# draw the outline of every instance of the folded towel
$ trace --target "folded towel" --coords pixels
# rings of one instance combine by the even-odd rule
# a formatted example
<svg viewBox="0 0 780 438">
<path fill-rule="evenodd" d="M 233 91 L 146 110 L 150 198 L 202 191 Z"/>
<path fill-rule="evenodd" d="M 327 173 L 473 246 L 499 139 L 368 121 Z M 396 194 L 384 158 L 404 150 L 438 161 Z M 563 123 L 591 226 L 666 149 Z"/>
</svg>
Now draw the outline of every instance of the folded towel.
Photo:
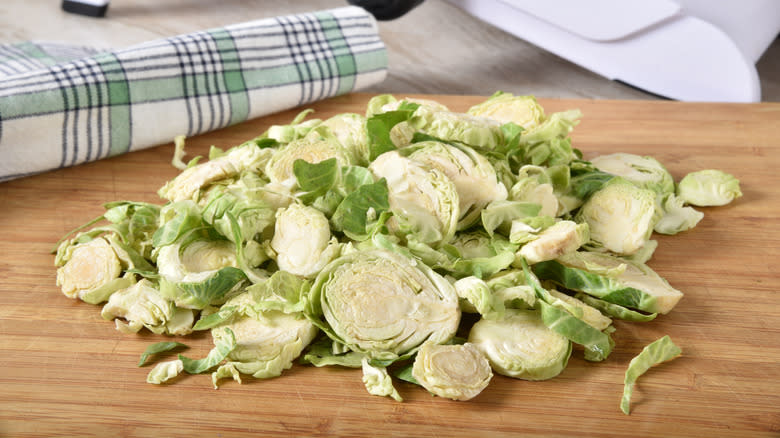
<svg viewBox="0 0 780 438">
<path fill-rule="evenodd" d="M 0 46 L 0 182 L 99 159 L 169 142 L 177 135 L 191 136 L 379 83 L 386 77 L 387 62 L 386 51 L 373 16 L 357 6 L 271 18 L 157 40 L 120 50 L 99 51 L 91 48 L 49 44 L 24 43 Z"/>
</svg>

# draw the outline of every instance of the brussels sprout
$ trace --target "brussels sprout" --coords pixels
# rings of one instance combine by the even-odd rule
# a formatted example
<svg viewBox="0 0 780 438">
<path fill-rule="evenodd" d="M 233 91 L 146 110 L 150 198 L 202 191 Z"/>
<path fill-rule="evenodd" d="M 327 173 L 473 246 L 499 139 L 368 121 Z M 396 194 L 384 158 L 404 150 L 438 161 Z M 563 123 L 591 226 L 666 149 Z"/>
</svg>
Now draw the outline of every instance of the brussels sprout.
<svg viewBox="0 0 780 438">
<path fill-rule="evenodd" d="M 437 249 L 411 239 L 406 242 L 406 246 L 411 253 L 430 267 L 438 270 L 442 270 L 458 278 L 466 276 L 476 276 L 480 278 L 491 275 L 508 267 L 514 260 L 517 246 L 508 241 L 500 235 L 489 236 L 483 231 L 457 233 L 452 242 Z"/>
<path fill-rule="evenodd" d="M 474 324 L 467 340 L 486 356 L 494 371 L 502 375 L 527 380 L 545 380 L 557 376 L 566 366 L 572 350 L 571 342 L 563 336 L 545 326 L 538 311 L 529 310 L 507 309 L 503 318 L 495 320 L 483 319 Z"/>
<path fill-rule="evenodd" d="M 339 254 L 340 248 L 336 238 L 331 238 L 330 227 L 328 221 L 324 214 L 315 208 L 296 204 L 292 204 L 288 208 L 277 211 L 274 235 L 271 241 L 271 247 L 276 253 L 276 259 L 279 269 L 308 278 L 312 278 L 329 262 Z"/>
<path fill-rule="evenodd" d="M 444 173 L 455 185 L 458 194 L 460 214 L 458 229 L 468 228 L 480 219 L 481 212 L 491 201 L 507 199 L 507 189 L 498 179 L 494 168 L 486 158 L 469 147 L 465 146 L 456 146 L 434 141 L 425 141 L 416 143 L 400 151 L 409 158 L 423 163 Z"/>
<path fill-rule="evenodd" d="M 103 301 L 114 291 L 130 286 L 132 279 L 120 277 L 122 266 L 120 260 L 111 244 L 101 236 L 87 242 L 74 245 L 69 250 L 69 254 L 64 257 L 64 265 L 57 270 L 56 284 L 61 287 L 63 294 L 70 298 L 78 298 L 91 303 Z"/>
<path fill-rule="evenodd" d="M 110 320 L 117 318 L 123 319 L 127 322 L 115 319 L 117 330 L 127 333 L 136 333 L 144 327 L 157 334 L 165 333 L 175 335 L 185 335 L 191 332 L 194 321 L 194 314 L 192 310 L 178 308 L 171 302 L 165 299 L 149 280 L 144 279 L 127 288 L 116 292 L 109 298 L 102 310 L 101 315 L 104 319 Z"/>
<path fill-rule="evenodd" d="M 438 396 L 456 400 L 468 400 L 474 398 L 487 387 L 493 375 L 490 364 L 484 355 L 473 345 L 468 343 L 461 345 L 440 345 L 429 342 L 425 342 L 419 350 L 415 358 L 412 370 L 412 374 L 416 381 L 430 392 Z"/>
<path fill-rule="evenodd" d="M 427 107 L 422 106 L 414 113 L 418 120 L 413 121 L 418 130 L 438 139 L 463 143 L 472 147 L 489 150 L 497 149 L 505 141 L 501 128 L 501 122 L 489 118 L 448 111 L 432 111 Z"/>
<path fill-rule="evenodd" d="M 536 216 L 512 220 L 510 228 L 509 237 L 510 242 L 520 245 L 530 242 L 538 238 L 539 234 L 556 223 L 556 219 L 549 216 Z"/>
<path fill-rule="evenodd" d="M 404 401 L 393 386 L 391 377 L 387 372 L 385 367 L 375 366 L 371 365 L 368 359 L 364 358 L 362 362 L 363 377 L 362 379 L 367 390 L 370 394 L 380 396 L 389 396 L 399 402 Z"/>
<path fill-rule="evenodd" d="M 413 354 L 425 340 L 442 343 L 454 336 L 460 320 L 457 294 L 452 284 L 428 267 L 404 256 L 387 250 L 355 251 L 335 259 L 323 269 L 317 277 L 310 291 L 307 307 L 307 315 L 331 338 L 347 346 L 354 351 L 361 352 L 374 359 L 393 360 Z"/>
<path fill-rule="evenodd" d="M 257 171 L 263 168 L 271 157 L 272 150 L 260 148 L 254 144 L 247 144 L 230 149 L 226 154 L 212 160 L 188 168 L 163 186 L 158 192 L 159 196 L 172 202 L 187 200 L 197 200 L 200 196 L 200 191 L 214 182 L 237 176 L 245 171 Z"/>
<path fill-rule="evenodd" d="M 420 242 L 435 245 L 451 240 L 456 230 L 460 215 L 458 194 L 454 183 L 442 172 L 417 161 L 404 157 L 395 150 L 380 155 L 369 167 L 377 178 L 386 178 L 389 194 L 389 202 L 393 217 L 387 222 L 392 231 L 402 236 L 410 235 Z"/>
<path fill-rule="evenodd" d="M 522 127 L 526 130 L 531 130 L 540 124 L 545 118 L 544 110 L 534 96 L 515 96 L 510 93 L 498 92 L 484 102 L 469 108 L 468 113 L 475 116 L 487 117 L 504 123 L 508 122 L 512 122 Z"/>
<path fill-rule="evenodd" d="M 701 219 L 703 218 L 704 214 L 688 206 L 684 206 L 683 200 L 671 193 L 659 200 L 659 206 L 661 210 L 661 216 L 654 226 L 654 231 L 661 234 L 672 235 L 688 230 L 696 226 Z"/>
<path fill-rule="evenodd" d="M 484 281 L 474 276 L 470 276 L 459 279 L 453 283 L 457 294 L 460 299 L 460 306 L 462 311 L 468 313 L 478 313 L 487 318 L 494 318 L 501 315 L 504 310 L 504 301 L 494 296 L 491 287 Z"/>
<path fill-rule="evenodd" d="M 416 115 L 417 109 L 426 114 L 438 111 L 448 111 L 447 107 L 433 100 L 408 98 L 399 101 L 391 95 L 378 95 L 369 101 L 366 114 L 368 134 L 372 141 L 376 141 L 379 136 L 383 138 L 382 152 L 378 153 L 372 152 L 369 157 L 374 158 L 383 152 L 409 145 L 412 141 L 415 132 L 424 121 L 420 116 Z"/>
<path fill-rule="evenodd" d="M 568 289 L 585 293 L 619 305 L 652 313 L 668 313 L 679 301 L 683 296 L 682 292 L 670 286 L 667 282 L 648 266 L 605 254 L 586 252 L 578 252 L 561 257 L 556 260 L 543 262 L 533 265 L 534 273 L 542 280 L 550 280 Z"/>
<path fill-rule="evenodd" d="M 677 196 L 686 203 L 701 207 L 708 206 L 720 206 L 725 205 L 742 196 L 738 179 L 727 173 L 717 170 L 703 170 L 687 174 L 679 183 L 677 187 Z"/>
<path fill-rule="evenodd" d="M 539 183 L 536 178 L 527 176 L 521 172 L 519 179 L 511 188 L 509 194 L 509 199 L 516 201 L 520 201 L 538 204 L 542 207 L 538 215 L 556 217 L 560 208 L 559 201 L 555 194 L 553 185 L 549 183 Z"/>
<path fill-rule="evenodd" d="M 211 330 L 215 345 L 223 339 L 229 329 L 235 334 L 236 346 L 226 357 L 228 362 L 219 367 L 213 377 L 215 384 L 220 378 L 233 376 L 233 370 L 259 378 L 270 378 L 279 376 L 285 370 L 290 368 L 294 361 L 314 338 L 318 331 L 314 325 L 300 314 L 289 314 L 279 311 L 266 311 L 250 315 L 243 315 L 236 317 L 229 323 L 216 327 Z M 235 302 L 228 301 L 227 306 L 235 305 Z"/>
<path fill-rule="evenodd" d="M 559 257 L 565 254 L 576 251 L 579 247 L 588 242 L 589 238 L 589 229 L 587 223 L 578 224 L 572 221 L 560 221 L 545 229 L 533 240 L 523 245 L 518 252 L 518 256 L 525 258 L 528 263 L 532 264 L 547 260 L 551 260 Z M 516 263 L 515 267 L 520 267 Z"/>
<path fill-rule="evenodd" d="M 651 190 L 660 195 L 670 194 L 674 192 L 674 181 L 672 176 L 660 162 L 653 157 L 636 155 L 627 153 L 616 153 L 598 156 L 589 161 L 600 170 L 613 175 L 619 176 L 631 182 L 640 187 Z"/>
<path fill-rule="evenodd" d="M 582 114 L 579 110 L 568 110 L 568 111 L 553 113 L 541 123 L 519 135 L 518 150 L 513 150 L 513 153 L 518 153 L 521 164 L 553 166 L 561 164 L 568 164 L 579 157 L 571 145 L 571 141 L 567 137 L 579 120 Z"/>
<path fill-rule="evenodd" d="M 268 161 L 265 167 L 265 173 L 272 183 L 280 184 L 289 179 L 294 178 L 293 165 L 295 161 L 300 159 L 310 163 L 317 163 L 332 158 L 336 159 L 340 167 L 359 163 L 358 158 L 354 152 L 344 147 L 328 129 L 315 129 L 305 137 L 291 142 L 278 149 Z"/>
<path fill-rule="evenodd" d="M 358 159 L 356 164 L 363 165 L 367 164 L 370 156 L 368 135 L 366 129 L 366 118 L 358 114 L 348 113 L 343 113 L 332 117 L 324 121 L 321 125 L 328 128 L 345 149 L 352 151 Z"/>
<path fill-rule="evenodd" d="M 234 244 L 227 240 L 196 239 L 184 239 L 177 243 L 163 246 L 159 248 L 157 260 L 161 281 L 160 285 L 163 296 L 175 302 L 178 307 L 201 309 L 208 305 L 218 305 L 237 293 L 244 285 L 247 276 L 238 268 Z"/>
<path fill-rule="evenodd" d="M 593 243 L 617 254 L 630 255 L 638 251 L 648 240 L 653 231 L 656 209 L 656 194 L 649 190 L 640 188 L 622 178 L 615 178 L 591 196 L 589 200 L 583 205 L 575 218 L 579 222 L 587 222 L 590 230 L 590 237 Z"/>
</svg>

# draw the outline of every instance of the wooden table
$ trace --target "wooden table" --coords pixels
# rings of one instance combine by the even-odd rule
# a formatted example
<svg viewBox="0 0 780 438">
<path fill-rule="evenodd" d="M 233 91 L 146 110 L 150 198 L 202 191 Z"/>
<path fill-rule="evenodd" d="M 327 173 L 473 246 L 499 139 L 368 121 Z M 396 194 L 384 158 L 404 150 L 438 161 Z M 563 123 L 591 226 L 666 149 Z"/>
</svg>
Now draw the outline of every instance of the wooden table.
<svg viewBox="0 0 780 438">
<path fill-rule="evenodd" d="M 780 283 L 776 268 L 780 257 L 780 104 L 718 105 L 630 101 L 542 100 L 547 112 L 579 107 L 586 115 L 573 134 L 574 145 L 588 156 L 616 151 L 650 154 L 663 161 L 677 180 L 690 171 L 715 167 L 739 176 L 745 196 L 728 206 L 702 209 L 706 216 L 694 230 L 672 237 L 659 236 L 660 245 L 650 265 L 686 295 L 671 313 L 648 323 L 617 323 L 615 352 L 603 363 L 587 363 L 576 349 L 565 372 L 550 381 L 528 382 L 496 376 L 487 390 L 467 403 L 433 397 L 411 384 L 396 383 L 405 403 L 369 395 L 363 387 L 360 370 L 295 366 L 280 378 L 262 381 L 249 378 L 241 385 L 231 381 L 214 390 L 208 375 L 188 376 L 171 385 L 157 386 L 144 383 L 148 368 L 136 367 L 141 352 L 150 344 L 165 338 L 145 333 L 124 336 L 100 316 L 100 307 L 65 298 L 56 286 L 51 246 L 66 232 L 102 213 L 102 202 L 123 199 L 157 202 L 156 190 L 178 172 L 169 165 L 173 150 L 171 144 L 98 162 L 0 184 L 0 436 L 325 436 L 540 436 L 545 435 L 733 437 L 777 436 L 780 431 Z M 652 369 L 639 380 L 629 417 L 619 411 L 624 369 L 643 346 L 667 333 L 684 351 L 680 358 Z M 290 121 L 297 109 L 188 140 L 189 155 L 205 154 L 209 145 L 229 147 L 264 131 L 270 124 Z M 369 95 L 352 94 L 313 105 L 320 117 L 347 111 L 362 112 Z M 189 357 L 202 357 L 211 347 L 209 335 L 201 334 L 187 339 Z M 454 109 L 463 111 L 483 97 L 431 96 Z"/>
</svg>

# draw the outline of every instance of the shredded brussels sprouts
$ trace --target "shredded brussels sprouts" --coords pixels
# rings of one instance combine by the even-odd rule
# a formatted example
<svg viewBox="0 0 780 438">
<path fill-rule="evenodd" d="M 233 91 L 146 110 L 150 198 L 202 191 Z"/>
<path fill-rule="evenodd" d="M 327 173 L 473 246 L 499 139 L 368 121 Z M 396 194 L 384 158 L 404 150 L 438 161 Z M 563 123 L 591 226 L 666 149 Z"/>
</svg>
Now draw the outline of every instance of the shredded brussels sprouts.
<svg viewBox="0 0 780 438">
<path fill-rule="evenodd" d="M 737 178 L 717 170 L 694 171 L 678 182 L 655 157 L 622 153 L 597 156 L 588 161 L 572 145 L 571 133 L 582 115 L 577 109 L 547 114 L 535 98 L 499 92 L 462 114 L 434 101 L 379 95 L 369 101 L 364 114 L 347 113 L 305 120 L 312 110 L 303 110 L 289 124 L 271 126 L 257 137 L 226 150 L 212 147 L 207 160 L 183 161 L 185 137 L 176 137 L 173 163 L 181 172 L 159 189 L 160 205 L 125 201 L 107 203 L 105 213 L 65 237 L 56 249 L 57 284 L 66 297 L 103 305 L 101 315 L 125 334 L 147 330 L 156 334 L 179 337 L 209 329 L 215 346 L 205 358 L 158 361 L 146 380 L 157 385 L 188 374 L 210 373 L 215 388 L 222 379 L 276 378 L 295 363 L 360 368 L 367 392 L 401 401 L 404 388 L 394 386 L 394 378 L 417 384 L 436 396 L 465 401 L 488 389 L 494 374 L 528 380 L 549 380 L 564 371 L 572 353 L 592 362 L 607 360 L 615 344 L 613 319 L 644 323 L 671 311 L 684 295 L 649 267 L 657 242 L 652 233 L 671 235 L 693 229 L 705 215 L 691 206 L 725 205 L 742 195 Z M 650 366 L 680 354 L 668 339 L 650 345 L 628 368 L 622 408 L 627 413 L 634 381 Z M 139 367 L 184 344 L 173 340 L 154 344 L 142 354 Z"/>
</svg>

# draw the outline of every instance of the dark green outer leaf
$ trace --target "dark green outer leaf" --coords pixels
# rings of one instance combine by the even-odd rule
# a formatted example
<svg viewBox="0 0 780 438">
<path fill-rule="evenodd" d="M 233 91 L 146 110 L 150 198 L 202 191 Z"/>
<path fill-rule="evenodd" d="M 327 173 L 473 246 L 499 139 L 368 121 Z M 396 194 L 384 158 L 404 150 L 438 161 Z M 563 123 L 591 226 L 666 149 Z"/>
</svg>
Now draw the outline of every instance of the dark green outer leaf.
<svg viewBox="0 0 780 438">
<path fill-rule="evenodd" d="M 649 308 L 649 303 L 655 299 L 649 296 L 643 291 L 623 285 L 620 281 L 613 278 L 596 274 L 576 268 L 566 266 L 553 260 L 534 264 L 532 268 L 539 279 L 552 281 L 570 290 L 584 292 L 611 303 L 630 308 L 644 310 Z"/>
</svg>

